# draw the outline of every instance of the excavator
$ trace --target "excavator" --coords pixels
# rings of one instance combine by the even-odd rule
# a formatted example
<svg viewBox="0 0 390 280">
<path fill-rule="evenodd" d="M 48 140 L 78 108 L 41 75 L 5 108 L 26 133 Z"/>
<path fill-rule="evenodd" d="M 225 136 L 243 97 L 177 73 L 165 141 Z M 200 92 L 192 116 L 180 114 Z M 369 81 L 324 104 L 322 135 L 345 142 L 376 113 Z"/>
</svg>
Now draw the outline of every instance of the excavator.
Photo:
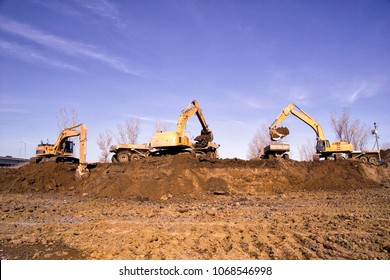
<svg viewBox="0 0 390 280">
<path fill-rule="evenodd" d="M 277 141 L 289 134 L 288 128 L 284 127 L 278 127 L 288 115 L 292 114 L 312 128 L 316 134 L 316 138 L 317 142 L 316 147 L 316 154 L 313 155 L 313 160 L 317 161 L 321 159 L 359 159 L 364 162 L 369 162 L 373 164 L 377 164 L 379 156 L 379 152 L 374 150 L 372 151 L 356 151 L 351 143 L 345 142 L 344 141 L 332 142 L 326 139 L 324 132 L 320 124 L 308 114 L 296 105 L 293 103 L 286 106 L 269 128 L 270 137 L 272 141 Z"/>
<path fill-rule="evenodd" d="M 156 132 L 151 138 L 149 144 L 121 144 L 110 146 L 110 152 L 114 153 L 112 160 L 114 162 L 125 162 L 138 159 L 142 157 L 166 155 L 167 154 L 176 154 L 188 152 L 198 156 L 203 156 L 209 158 L 218 158 L 217 148 L 220 146 L 213 141 L 213 134 L 206 122 L 201 109 L 197 101 L 193 100 L 181 113 L 178 119 L 175 131 L 165 132 Z M 201 134 L 194 138 L 195 143 L 192 143 L 188 137 L 185 129 L 188 119 L 194 115 L 195 113 L 202 127 Z"/>
<path fill-rule="evenodd" d="M 193 100 L 181 113 L 177 123 L 176 131 L 168 132 L 157 132 L 151 139 L 151 145 L 152 153 L 154 149 L 161 153 L 176 153 L 186 149 L 194 150 L 197 153 L 206 153 L 212 158 L 217 157 L 216 150 L 219 146 L 213 142 L 213 132 L 209 129 L 202 112 L 202 111 L 197 101 Z M 185 128 L 188 119 L 194 115 L 195 113 L 202 127 L 201 134 L 194 138 L 195 144 L 192 143 L 187 136 Z"/>
<path fill-rule="evenodd" d="M 82 123 L 63 129 L 59 135 L 57 141 L 53 144 L 45 144 L 42 142 L 37 146 L 36 151 L 36 157 L 32 158 L 31 161 L 32 162 L 38 163 L 42 161 L 69 162 L 79 164 L 78 171 L 81 175 L 86 168 L 87 133 L 87 129 L 85 124 Z M 79 136 L 79 158 L 73 157 L 74 142 L 68 138 Z"/>
</svg>

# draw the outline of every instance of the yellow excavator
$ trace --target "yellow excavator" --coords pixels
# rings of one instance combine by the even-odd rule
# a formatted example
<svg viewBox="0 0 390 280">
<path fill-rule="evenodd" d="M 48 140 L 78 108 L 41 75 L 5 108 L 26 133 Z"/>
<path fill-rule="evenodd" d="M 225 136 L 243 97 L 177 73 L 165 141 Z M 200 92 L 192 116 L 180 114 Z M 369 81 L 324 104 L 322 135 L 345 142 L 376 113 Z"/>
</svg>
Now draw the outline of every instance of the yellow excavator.
<svg viewBox="0 0 390 280">
<path fill-rule="evenodd" d="M 176 126 L 176 131 L 168 132 L 156 132 L 155 134 L 151 139 L 150 146 L 152 150 L 158 150 L 159 153 L 179 153 L 186 149 L 190 149 L 200 154 L 204 153 L 213 158 L 217 157 L 216 149 L 220 146 L 213 142 L 213 134 L 206 122 L 201 109 L 197 101 L 193 100 L 181 113 Z M 188 119 L 194 115 L 195 113 L 202 127 L 201 134 L 193 139 L 197 142 L 193 144 L 188 138 L 185 130 Z"/>
<path fill-rule="evenodd" d="M 156 132 L 151 138 L 149 144 L 118 144 L 110 147 L 110 152 L 114 153 L 112 160 L 114 162 L 126 162 L 144 157 L 153 156 L 158 156 L 168 154 L 177 154 L 187 152 L 189 152 L 199 156 L 204 156 L 210 158 L 218 158 L 217 148 L 220 146 L 213 141 L 213 134 L 206 122 L 201 109 L 197 101 L 193 100 L 181 113 L 178 119 L 175 131 L 165 132 Z M 202 127 L 201 134 L 194 138 L 195 143 L 192 143 L 188 137 L 186 131 L 186 124 L 189 118 L 193 116 L 195 113 Z"/>
<path fill-rule="evenodd" d="M 87 129 L 85 124 L 82 123 L 63 129 L 59 135 L 57 141 L 53 144 L 45 144 L 42 142 L 37 146 L 36 151 L 36 157 L 32 158 L 31 162 L 51 161 L 60 162 L 68 162 L 75 163 L 79 164 L 79 169 L 85 169 L 86 165 L 87 137 Z M 79 158 L 75 158 L 73 155 L 74 142 L 68 138 L 79 136 Z"/>
<path fill-rule="evenodd" d="M 316 134 L 316 138 L 317 142 L 316 147 L 316 153 L 313 157 L 313 160 L 328 159 L 359 159 L 364 162 L 369 162 L 375 165 L 378 161 L 379 155 L 379 151 L 374 150 L 372 151 L 359 151 L 355 150 L 352 144 L 343 141 L 331 142 L 325 138 L 324 132 L 320 124 L 308 114 L 296 105 L 293 103 L 286 106 L 269 128 L 270 137 L 272 141 L 277 141 L 289 134 L 288 128 L 284 127 L 278 127 L 288 115 L 292 114 L 312 128 Z"/>
</svg>

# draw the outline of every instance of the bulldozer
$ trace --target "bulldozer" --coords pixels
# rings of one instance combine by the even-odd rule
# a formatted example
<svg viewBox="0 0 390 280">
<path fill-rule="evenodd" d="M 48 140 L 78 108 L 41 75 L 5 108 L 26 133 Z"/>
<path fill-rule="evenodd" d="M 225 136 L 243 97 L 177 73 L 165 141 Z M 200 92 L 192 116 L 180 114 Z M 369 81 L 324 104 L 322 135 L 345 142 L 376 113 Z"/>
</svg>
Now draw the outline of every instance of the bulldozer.
<svg viewBox="0 0 390 280">
<path fill-rule="evenodd" d="M 86 124 L 82 123 L 77 125 L 66 128 L 60 132 L 56 142 L 53 144 L 45 143 L 41 142 L 36 148 L 36 157 L 31 158 L 30 162 L 34 163 L 38 163 L 42 161 L 46 161 L 65 162 L 79 164 L 78 171 L 82 176 L 86 167 L 87 133 L 87 129 Z M 77 135 L 79 138 L 79 158 L 75 158 L 73 154 L 74 146 L 75 146 L 74 142 L 69 139 L 72 137 L 76 137 Z"/>
<path fill-rule="evenodd" d="M 271 125 L 269 128 L 270 137 L 272 141 L 277 141 L 286 136 L 289 135 L 289 129 L 286 127 L 279 127 L 286 117 L 292 114 L 312 128 L 316 134 L 316 138 L 317 142 L 316 147 L 316 152 L 313 156 L 313 160 L 317 161 L 321 159 L 358 159 L 364 162 L 368 162 L 372 164 L 377 164 L 379 157 L 379 151 L 375 150 L 369 151 L 362 151 L 354 150 L 353 144 L 343 141 L 331 142 L 326 139 L 324 132 L 320 124 L 313 118 L 303 110 L 293 103 L 286 106 Z"/>
<path fill-rule="evenodd" d="M 163 132 L 157 132 L 150 138 L 150 143 L 142 144 L 121 144 L 110 146 L 110 152 L 115 153 L 112 157 L 112 162 L 126 162 L 144 157 L 166 155 L 168 154 L 173 155 L 183 153 L 191 153 L 196 156 L 211 158 L 219 158 L 217 151 L 219 144 L 213 142 L 213 134 L 206 122 L 201 109 L 197 101 L 193 100 L 181 113 L 178 119 L 175 131 Z M 194 115 L 195 113 L 202 127 L 200 135 L 194 138 L 195 143 L 192 143 L 188 137 L 185 129 L 188 119 Z"/>
</svg>

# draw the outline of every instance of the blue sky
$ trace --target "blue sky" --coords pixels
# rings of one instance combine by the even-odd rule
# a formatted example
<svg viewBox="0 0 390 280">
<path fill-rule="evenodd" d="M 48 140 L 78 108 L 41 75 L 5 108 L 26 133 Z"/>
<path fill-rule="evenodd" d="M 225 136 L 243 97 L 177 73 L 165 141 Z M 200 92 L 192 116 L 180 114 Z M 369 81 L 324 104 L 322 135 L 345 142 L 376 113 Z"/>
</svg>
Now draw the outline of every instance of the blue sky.
<svg viewBox="0 0 390 280">
<path fill-rule="evenodd" d="M 58 135 L 57 117 L 61 108 L 78 111 L 78 120 L 88 126 L 88 161 L 97 161 L 99 153 L 96 143 L 97 134 L 109 128 L 116 135 L 118 124 L 124 123 L 127 118 L 138 117 L 141 123 L 139 142 L 148 142 L 157 121 L 167 122 L 172 130 L 181 111 L 194 99 L 199 102 L 209 126 L 214 132 L 214 140 L 221 145 L 219 152 L 223 158 L 246 158 L 249 143 L 260 124 L 270 125 L 286 104 L 294 102 L 320 122 L 329 141 L 336 140 L 330 124 L 330 114 L 347 108 L 353 117 L 372 127 L 374 122 L 378 123 L 381 143 L 390 142 L 390 112 L 390 0 L 314 1 L 240 1 L 152 0 L 148 1 L 78 0 L 0 0 L 0 155 L 23 156 L 26 146 L 26 158 L 34 155 L 36 146 L 41 140 L 54 142 Z M 298 146 L 316 138 L 313 131 L 292 115 L 282 124 L 289 127 L 291 133 L 286 140 L 292 145 L 292 157 L 299 158 Z M 201 131 L 195 115 L 188 123 L 187 128 L 194 137 Z M 370 150 L 374 144 L 373 136 L 368 144 Z"/>
</svg>

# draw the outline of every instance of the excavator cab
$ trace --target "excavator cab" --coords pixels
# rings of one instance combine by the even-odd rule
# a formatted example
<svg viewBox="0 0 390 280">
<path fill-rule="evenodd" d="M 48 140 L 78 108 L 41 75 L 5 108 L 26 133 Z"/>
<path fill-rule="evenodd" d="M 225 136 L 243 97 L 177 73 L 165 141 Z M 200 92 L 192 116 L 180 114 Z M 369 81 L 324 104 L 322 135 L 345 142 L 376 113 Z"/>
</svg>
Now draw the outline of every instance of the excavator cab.
<svg viewBox="0 0 390 280">
<path fill-rule="evenodd" d="M 325 152 L 326 150 L 330 148 L 330 144 L 329 140 L 318 140 L 316 145 L 316 149 L 317 153 Z"/>
<path fill-rule="evenodd" d="M 65 142 L 64 140 L 63 147 L 63 151 L 67 154 L 73 154 L 74 147 L 75 145 L 73 141 L 67 140 Z"/>
</svg>

